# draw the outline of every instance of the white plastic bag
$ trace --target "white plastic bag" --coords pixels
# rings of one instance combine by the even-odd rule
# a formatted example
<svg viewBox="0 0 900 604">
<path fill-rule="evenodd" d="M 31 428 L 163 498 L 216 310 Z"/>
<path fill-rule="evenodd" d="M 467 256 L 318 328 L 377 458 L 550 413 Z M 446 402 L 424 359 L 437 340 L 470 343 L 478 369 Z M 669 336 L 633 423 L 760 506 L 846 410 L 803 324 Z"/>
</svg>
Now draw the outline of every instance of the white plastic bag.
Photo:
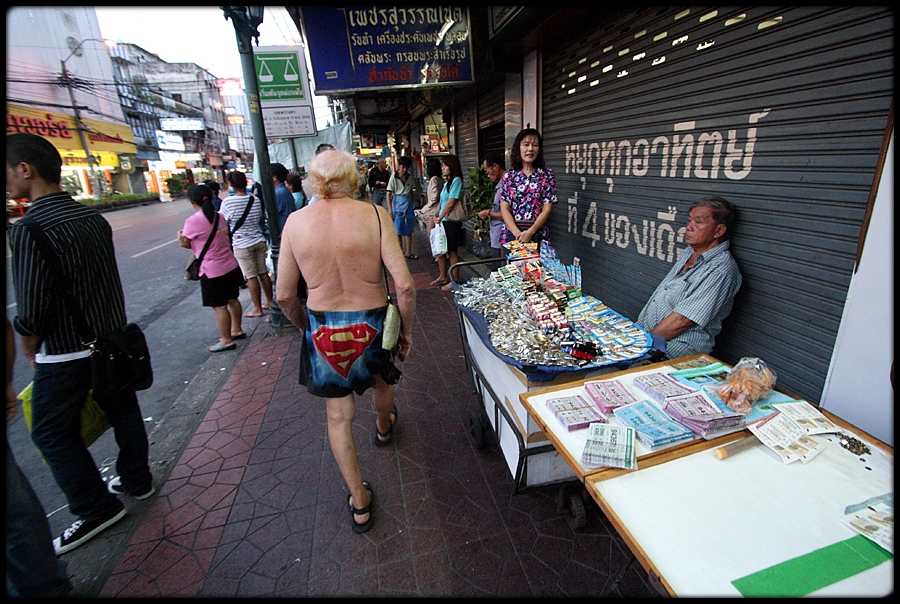
<svg viewBox="0 0 900 604">
<path fill-rule="evenodd" d="M 436 257 L 447 253 L 447 242 L 446 233 L 443 224 L 439 222 L 431 231 L 429 235 L 432 253 Z"/>
<path fill-rule="evenodd" d="M 274 268 L 271 253 L 271 247 L 268 247 L 265 260 L 266 266 L 270 275 L 274 272 Z"/>
</svg>

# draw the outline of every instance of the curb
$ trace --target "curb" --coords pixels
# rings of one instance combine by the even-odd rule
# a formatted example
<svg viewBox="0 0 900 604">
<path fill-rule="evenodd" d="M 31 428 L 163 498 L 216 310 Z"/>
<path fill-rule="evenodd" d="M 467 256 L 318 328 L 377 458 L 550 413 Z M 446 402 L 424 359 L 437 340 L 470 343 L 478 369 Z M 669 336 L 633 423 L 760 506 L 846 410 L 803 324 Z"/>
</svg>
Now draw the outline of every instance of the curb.
<svg viewBox="0 0 900 604">
<path fill-rule="evenodd" d="M 288 328 L 272 328 L 260 318 L 247 331 L 248 337 L 233 355 L 211 355 L 173 403 L 164 417 L 148 434 L 150 449 L 150 467 L 154 477 L 154 485 L 158 492 L 166 482 L 206 414 L 231 375 L 233 369 L 254 338 L 288 334 Z M 67 572 L 74 587 L 68 597 L 99 597 L 105 584 L 123 558 L 135 532 L 139 530 L 156 498 L 152 497 L 144 501 L 122 498 L 128 512 L 125 518 L 87 543 L 60 558 L 68 565 Z M 261 336 L 256 333 L 264 328 Z"/>
</svg>

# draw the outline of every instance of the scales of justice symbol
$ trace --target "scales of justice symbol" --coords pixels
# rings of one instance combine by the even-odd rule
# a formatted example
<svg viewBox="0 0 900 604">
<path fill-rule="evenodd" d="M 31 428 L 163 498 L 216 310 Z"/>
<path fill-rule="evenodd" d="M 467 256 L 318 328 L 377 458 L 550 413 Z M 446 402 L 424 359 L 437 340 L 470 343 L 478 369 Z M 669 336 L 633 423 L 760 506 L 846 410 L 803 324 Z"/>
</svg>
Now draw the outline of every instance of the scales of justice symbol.
<svg viewBox="0 0 900 604">
<path fill-rule="evenodd" d="M 273 82 L 274 78 L 268 64 L 269 61 L 285 61 L 285 67 L 283 76 L 283 80 L 287 82 L 293 82 L 299 79 L 298 71 L 293 64 L 293 57 L 289 55 L 283 56 L 269 56 L 260 59 L 261 66 L 258 78 L 260 82 L 268 83 Z"/>
</svg>

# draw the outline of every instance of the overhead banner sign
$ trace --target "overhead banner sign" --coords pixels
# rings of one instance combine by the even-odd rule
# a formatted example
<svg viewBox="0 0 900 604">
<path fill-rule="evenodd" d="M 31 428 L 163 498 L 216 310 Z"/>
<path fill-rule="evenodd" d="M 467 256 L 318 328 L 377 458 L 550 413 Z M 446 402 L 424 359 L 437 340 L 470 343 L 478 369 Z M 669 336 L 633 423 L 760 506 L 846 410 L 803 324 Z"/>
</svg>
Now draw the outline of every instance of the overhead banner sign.
<svg viewBox="0 0 900 604">
<path fill-rule="evenodd" d="M 310 90 L 305 58 L 300 47 L 291 46 L 279 47 L 254 47 L 254 61 L 259 93 L 259 99 L 267 138 L 313 136 L 317 134 L 313 110 L 312 94 Z"/>
<path fill-rule="evenodd" d="M 161 129 L 167 131 L 201 131 L 205 130 L 204 119 L 202 118 L 160 118 Z"/>
<path fill-rule="evenodd" d="M 156 130 L 157 147 L 161 150 L 184 151 L 185 149 L 184 141 L 182 136 L 174 133 L 160 130 Z"/>
<path fill-rule="evenodd" d="M 471 41 L 468 7 L 461 6 L 398 7 L 361 6 L 340 8 L 301 7 L 301 25 L 309 53 L 316 93 L 320 95 L 341 92 L 408 87 L 417 87 L 472 82 Z"/>
</svg>

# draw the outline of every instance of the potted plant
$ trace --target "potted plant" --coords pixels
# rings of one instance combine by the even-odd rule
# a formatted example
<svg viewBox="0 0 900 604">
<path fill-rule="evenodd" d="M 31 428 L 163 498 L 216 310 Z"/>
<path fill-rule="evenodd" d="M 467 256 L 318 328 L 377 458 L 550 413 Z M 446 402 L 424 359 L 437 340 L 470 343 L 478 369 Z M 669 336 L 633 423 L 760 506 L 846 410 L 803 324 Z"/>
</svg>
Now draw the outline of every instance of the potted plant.
<svg viewBox="0 0 900 604">
<path fill-rule="evenodd" d="M 182 193 L 186 188 L 186 184 L 184 178 L 179 175 L 173 175 L 165 180 L 169 193 L 173 198 Z"/>
<path fill-rule="evenodd" d="M 493 208 L 494 184 L 490 179 L 483 167 L 479 166 L 469 170 L 468 184 L 465 188 L 473 215 L 473 253 L 480 258 L 490 258 L 490 219 L 484 221 L 477 216 L 481 210 Z"/>
</svg>

